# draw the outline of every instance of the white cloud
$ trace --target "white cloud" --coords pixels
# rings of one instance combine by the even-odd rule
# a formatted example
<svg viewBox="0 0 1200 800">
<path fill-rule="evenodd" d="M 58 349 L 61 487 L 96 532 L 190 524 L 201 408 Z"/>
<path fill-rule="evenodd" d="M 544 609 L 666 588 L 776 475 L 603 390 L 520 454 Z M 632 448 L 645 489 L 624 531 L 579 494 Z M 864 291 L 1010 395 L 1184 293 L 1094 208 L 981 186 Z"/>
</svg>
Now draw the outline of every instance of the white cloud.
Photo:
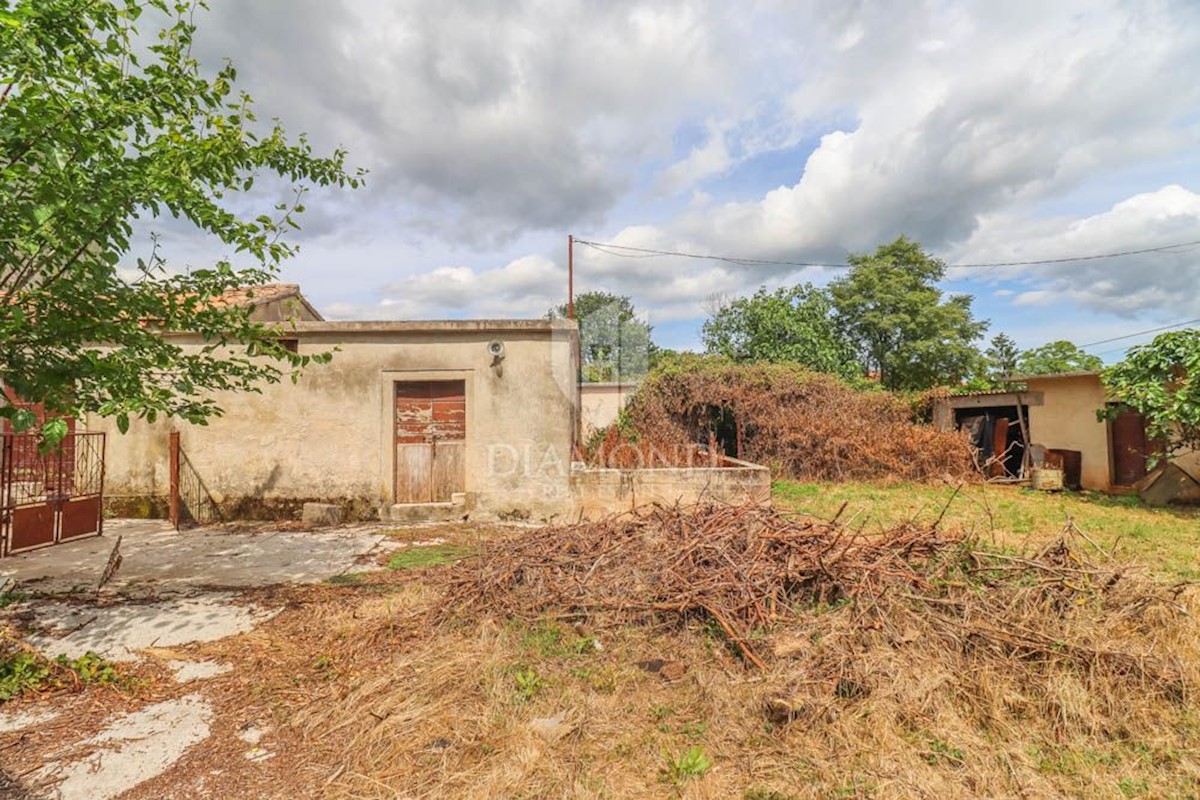
<svg viewBox="0 0 1200 800">
<path fill-rule="evenodd" d="M 1034 234 L 1020 218 L 994 218 L 986 220 L 971 242 L 979 242 L 970 251 L 986 260 L 1022 258 L 1022 253 L 1039 253 L 1039 257 L 1053 258 L 1114 253 L 1150 246 L 1200 241 L 1200 195 L 1177 185 L 1170 185 L 1117 202 L 1111 209 L 1078 219 L 1053 219 L 1040 221 Z M 1124 316 L 1152 313 L 1177 317 L 1200 314 L 1200 244 L 1164 252 L 1028 268 L 1009 268 L 999 271 L 1008 276 L 1024 274 L 1026 281 L 1042 286 L 1019 295 L 1013 303 L 1029 304 L 1029 297 L 1050 297 L 1088 309 Z M 1011 240 L 1018 230 L 1025 231 L 1020 254 L 1004 248 L 1003 243 Z"/>
<path fill-rule="evenodd" d="M 531 229 L 560 229 L 572 223 L 599 223 L 634 179 L 641 159 L 669 157 L 671 136 L 680 119 L 705 110 L 729 93 L 739 66 L 724 38 L 739 27 L 725 4 L 681 1 L 592 3 L 575 0 L 546 4 L 530 0 L 499 4 L 473 2 L 354 0 L 226 0 L 216 4 L 204 25 L 202 56 L 210 64 L 226 54 L 236 57 L 244 83 L 270 113 L 285 115 L 293 128 L 307 130 L 324 145 L 346 144 L 357 162 L 372 169 L 369 198 L 376 207 L 387 202 L 404 223 L 445 236 L 469 236 L 488 243 Z"/>
<path fill-rule="evenodd" d="M 306 250 L 292 269 L 338 305 L 315 298 L 333 314 L 402 316 L 539 315 L 566 294 L 561 240 L 569 229 L 631 245 L 784 259 L 837 260 L 906 233 L 953 261 L 991 261 L 1124 249 L 1131 245 L 1200 238 L 1200 158 L 1200 7 L 1188 2 L 1125 3 L 1119 0 L 802 4 L 703 0 L 487 3 L 440 0 L 223 0 L 201 19 L 201 58 L 233 57 L 263 116 L 282 116 L 292 130 L 309 130 L 320 145 L 346 144 L 353 162 L 372 168 L 368 190 L 348 200 L 322 196 Z M 1200 253 L 1037 270 L 992 269 L 997 295 L 1017 309 L 1049 300 L 1117 314 L 1176 313 L 1200 306 Z M 823 280 L 833 273 L 676 259 L 619 259 L 580 249 L 578 287 L 628 293 L 658 321 L 699 316 L 704 297 L 800 279 Z M 195 263 L 209 250 L 183 248 Z"/>
<path fill-rule="evenodd" d="M 382 288 L 378 304 L 371 306 L 346 304 L 330 307 L 330 315 L 338 317 L 396 319 L 430 319 L 466 313 L 488 317 L 522 317 L 537 316 L 565 301 L 565 272 L 547 258 L 529 255 L 498 268 L 479 270 L 461 266 L 444 266 L 402 280 Z"/>
<path fill-rule="evenodd" d="M 1028 306 L 1047 305 L 1058 299 L 1055 293 L 1044 290 L 1035 290 L 1018 293 L 1013 300 L 1013 305 Z"/>
</svg>

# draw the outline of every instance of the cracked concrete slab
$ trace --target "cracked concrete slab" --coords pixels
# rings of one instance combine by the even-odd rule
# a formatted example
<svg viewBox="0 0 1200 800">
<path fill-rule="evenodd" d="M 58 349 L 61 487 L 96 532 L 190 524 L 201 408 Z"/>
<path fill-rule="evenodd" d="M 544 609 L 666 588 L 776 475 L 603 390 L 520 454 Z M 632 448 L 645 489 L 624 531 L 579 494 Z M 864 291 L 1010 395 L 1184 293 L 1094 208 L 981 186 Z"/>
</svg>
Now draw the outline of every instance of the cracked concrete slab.
<svg viewBox="0 0 1200 800">
<path fill-rule="evenodd" d="M 190 748 L 209 737 L 213 709 L 198 693 L 162 702 L 116 718 L 104 730 L 82 744 L 95 749 L 79 760 L 47 764 L 32 775 L 32 785 L 56 784 L 50 791 L 54 800 L 109 800 L 166 771 Z"/>
<path fill-rule="evenodd" d="M 198 589 L 243 589 L 291 583 L 316 583 L 354 567 L 376 552 L 392 548 L 394 541 L 375 532 L 380 526 L 364 526 L 333 531 L 256 533 L 201 529 L 178 532 L 161 520 L 109 520 L 103 536 L 66 543 L 0 560 L 0 579 L 13 578 L 23 590 L 57 594 L 96 589 L 118 535 L 122 537 L 120 549 L 123 561 L 116 575 L 105 588 L 123 593 L 188 593 Z"/>
<path fill-rule="evenodd" d="M 233 604 L 234 595 L 226 593 L 211 593 L 200 596 L 145 603 L 126 603 L 108 606 L 96 606 L 40 601 L 28 604 L 36 632 L 26 637 L 27 642 L 50 657 L 65 656 L 74 659 L 90 651 L 115 661 L 130 661 L 138 658 L 137 650 L 154 647 L 173 647 L 199 642 L 207 642 L 246 632 L 275 615 L 279 610 L 268 610 L 252 605 Z"/>
<path fill-rule="evenodd" d="M 203 680 L 231 672 L 234 667 L 230 664 L 207 661 L 196 662 L 188 661 L 168 661 L 166 665 L 173 673 L 176 680 L 180 683 L 186 683 L 197 680 Z"/>
<path fill-rule="evenodd" d="M 37 711 L 26 710 L 22 711 L 11 711 L 0 712 L 0 734 L 21 731 L 53 720 L 59 716 L 59 712 L 51 709 Z"/>
</svg>

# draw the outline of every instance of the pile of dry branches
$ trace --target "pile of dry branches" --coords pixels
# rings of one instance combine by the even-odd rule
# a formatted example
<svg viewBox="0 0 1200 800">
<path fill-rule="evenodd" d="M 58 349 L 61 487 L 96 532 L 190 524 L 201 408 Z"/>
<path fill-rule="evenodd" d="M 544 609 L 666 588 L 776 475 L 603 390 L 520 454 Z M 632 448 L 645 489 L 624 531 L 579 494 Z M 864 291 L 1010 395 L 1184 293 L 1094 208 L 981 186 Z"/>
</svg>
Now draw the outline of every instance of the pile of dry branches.
<svg viewBox="0 0 1200 800">
<path fill-rule="evenodd" d="M 842 676 L 869 644 L 922 642 L 925 650 L 968 660 L 1013 659 L 1025 668 L 1050 664 L 1131 679 L 1149 691 L 1182 697 L 1188 685 L 1184 668 L 1166 653 L 1153 653 L 1147 637 L 1114 638 L 1115 631 L 1132 631 L 1149 612 L 1177 614 L 1179 587 L 1169 590 L 1138 578 L 1106 561 L 1094 564 L 1064 538 L 1037 553 L 1022 557 L 986 548 L 972 540 L 939 532 L 937 524 L 907 524 L 875 536 L 829 521 L 788 515 L 760 507 L 703 505 L 686 509 L 656 507 L 639 515 L 544 529 L 498 545 L 451 572 L 446 607 L 461 615 L 491 614 L 528 619 L 550 616 L 588 618 L 593 624 L 639 622 L 667 623 L 703 619 L 713 622 L 748 663 L 766 669 L 769 656 L 762 643 L 770 633 L 822 618 L 814 610 L 854 606 L 852 621 L 840 634 L 842 644 L 829 673 Z"/>
<path fill-rule="evenodd" d="M 976 474 L 971 445 L 963 434 L 941 431 L 916 421 L 912 403 L 888 392 L 856 390 L 836 378 L 785 364 L 736 364 L 697 358 L 678 369 L 664 369 L 648 377 L 630 403 L 622 430 L 624 440 L 641 450 L 688 455 L 687 447 L 719 439 L 725 452 L 771 467 L 777 474 L 798 479 L 839 481 L 891 479 L 926 481 L 949 476 L 965 478 Z M 606 463 L 618 442 L 608 441 L 587 455 L 593 463 Z"/>
</svg>

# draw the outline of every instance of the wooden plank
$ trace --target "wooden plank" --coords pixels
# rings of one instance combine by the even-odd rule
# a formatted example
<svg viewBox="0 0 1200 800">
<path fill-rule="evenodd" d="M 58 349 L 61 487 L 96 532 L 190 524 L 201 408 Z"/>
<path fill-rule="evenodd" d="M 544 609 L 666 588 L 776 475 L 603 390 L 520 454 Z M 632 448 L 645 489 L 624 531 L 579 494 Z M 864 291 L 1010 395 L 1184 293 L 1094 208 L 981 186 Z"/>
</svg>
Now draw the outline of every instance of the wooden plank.
<svg viewBox="0 0 1200 800">
<path fill-rule="evenodd" d="M 449 502 L 453 493 L 465 491 L 465 442 L 439 441 L 433 447 L 432 490 L 434 502 Z"/>
<path fill-rule="evenodd" d="M 428 444 L 413 444 L 401 443 L 396 445 L 396 503 L 427 503 L 433 500 L 432 466 L 433 447 Z"/>
<path fill-rule="evenodd" d="M 465 380 L 396 382 L 394 392 L 394 438 L 396 449 L 396 503 L 412 503 L 449 501 L 451 494 L 465 490 L 465 459 L 466 413 Z"/>
<path fill-rule="evenodd" d="M 1001 477 L 1005 475 L 1006 469 L 1006 453 L 1008 445 L 1008 434 L 1010 422 L 1006 417 L 997 417 L 994 422 L 993 443 L 992 450 L 995 461 L 991 468 L 991 475 L 995 477 Z"/>
</svg>

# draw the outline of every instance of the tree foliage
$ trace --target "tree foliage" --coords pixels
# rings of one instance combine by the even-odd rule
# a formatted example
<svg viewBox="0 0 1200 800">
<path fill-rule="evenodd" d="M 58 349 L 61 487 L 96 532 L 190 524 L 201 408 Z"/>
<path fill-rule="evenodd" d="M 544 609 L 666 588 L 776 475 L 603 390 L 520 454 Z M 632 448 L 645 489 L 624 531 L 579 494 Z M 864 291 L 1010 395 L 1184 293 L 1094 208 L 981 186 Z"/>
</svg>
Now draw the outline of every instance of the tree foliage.
<svg viewBox="0 0 1200 800">
<path fill-rule="evenodd" d="M 175 415 L 199 424 L 221 410 L 210 393 L 216 390 L 251 390 L 309 362 L 309 357 L 287 352 L 276 340 L 278 330 L 250 321 L 250 307 L 215 306 L 208 301 L 231 288 L 268 282 L 295 248 L 283 239 L 304 210 L 299 197 L 308 186 L 357 186 L 361 174 L 347 174 L 342 151 L 319 158 L 304 138 L 290 139 L 280 125 L 259 125 L 248 96 L 234 92 L 235 70 L 230 64 L 207 76 L 191 55 L 195 13 L 204 3 L 169 0 L 0 0 L 0 335 L 0 380 L 22 398 L 43 402 L 51 413 L 115 415 L 123 429 L 131 416 Z M 223 262 L 183 274 L 170 268 L 154 240 L 138 258 L 134 221 L 157 218 L 181 220 L 222 243 L 248 267 Z M 158 334 L 164 330 L 192 331 L 203 340 L 203 348 L 186 351 Z M 264 174 L 276 191 L 253 189 Z M 19 416 L 13 406 L 2 405 L 0 416 Z"/>
<path fill-rule="evenodd" d="M 721 304 L 703 325 L 702 336 L 707 352 L 721 355 L 738 362 L 795 362 L 816 371 L 851 378 L 861 374 L 854 352 L 834 326 L 832 301 L 827 293 L 806 283 L 769 292 L 764 286 L 752 296 L 739 298 Z"/>
<path fill-rule="evenodd" d="M 1023 352 L 1018 360 L 1017 371 L 1022 374 L 1035 375 L 1097 371 L 1103 369 L 1103 362 L 1100 358 L 1081 349 L 1068 340 L 1058 340 Z"/>
<path fill-rule="evenodd" d="M 989 346 L 985 352 L 986 365 L 988 376 L 992 381 L 998 383 L 1003 382 L 1006 377 L 1013 374 L 1016 370 L 1020 352 L 1014 340 L 1006 334 L 1002 332 L 992 338 Z"/>
<path fill-rule="evenodd" d="M 1114 416 L 1123 405 L 1138 412 L 1145 417 L 1148 438 L 1165 442 L 1167 452 L 1155 454 L 1155 458 L 1188 450 L 1200 450 L 1200 330 L 1185 330 L 1160 334 L 1149 344 L 1132 348 L 1122 361 L 1104 371 L 1103 380 L 1109 397 L 1118 404 L 1098 411 L 1101 418 Z"/>
<path fill-rule="evenodd" d="M 574 300 L 574 310 L 580 329 L 582 378 L 586 382 L 628 381 L 637 379 L 647 374 L 655 349 L 652 339 L 652 326 L 639 316 L 629 297 L 601 291 L 589 291 L 577 295 Z M 565 304 L 549 311 L 549 317 L 566 318 L 568 310 Z"/>
<path fill-rule="evenodd" d="M 839 326 L 868 370 L 877 371 L 882 385 L 887 389 L 919 390 L 942 384 L 956 384 L 971 373 L 980 358 L 975 344 L 988 325 L 973 318 L 970 295 L 945 295 L 936 285 L 945 275 L 945 264 L 923 252 L 919 244 L 902 236 L 889 244 L 879 246 L 873 254 L 850 256 L 851 269 L 847 276 L 829 285 Z"/>
</svg>

